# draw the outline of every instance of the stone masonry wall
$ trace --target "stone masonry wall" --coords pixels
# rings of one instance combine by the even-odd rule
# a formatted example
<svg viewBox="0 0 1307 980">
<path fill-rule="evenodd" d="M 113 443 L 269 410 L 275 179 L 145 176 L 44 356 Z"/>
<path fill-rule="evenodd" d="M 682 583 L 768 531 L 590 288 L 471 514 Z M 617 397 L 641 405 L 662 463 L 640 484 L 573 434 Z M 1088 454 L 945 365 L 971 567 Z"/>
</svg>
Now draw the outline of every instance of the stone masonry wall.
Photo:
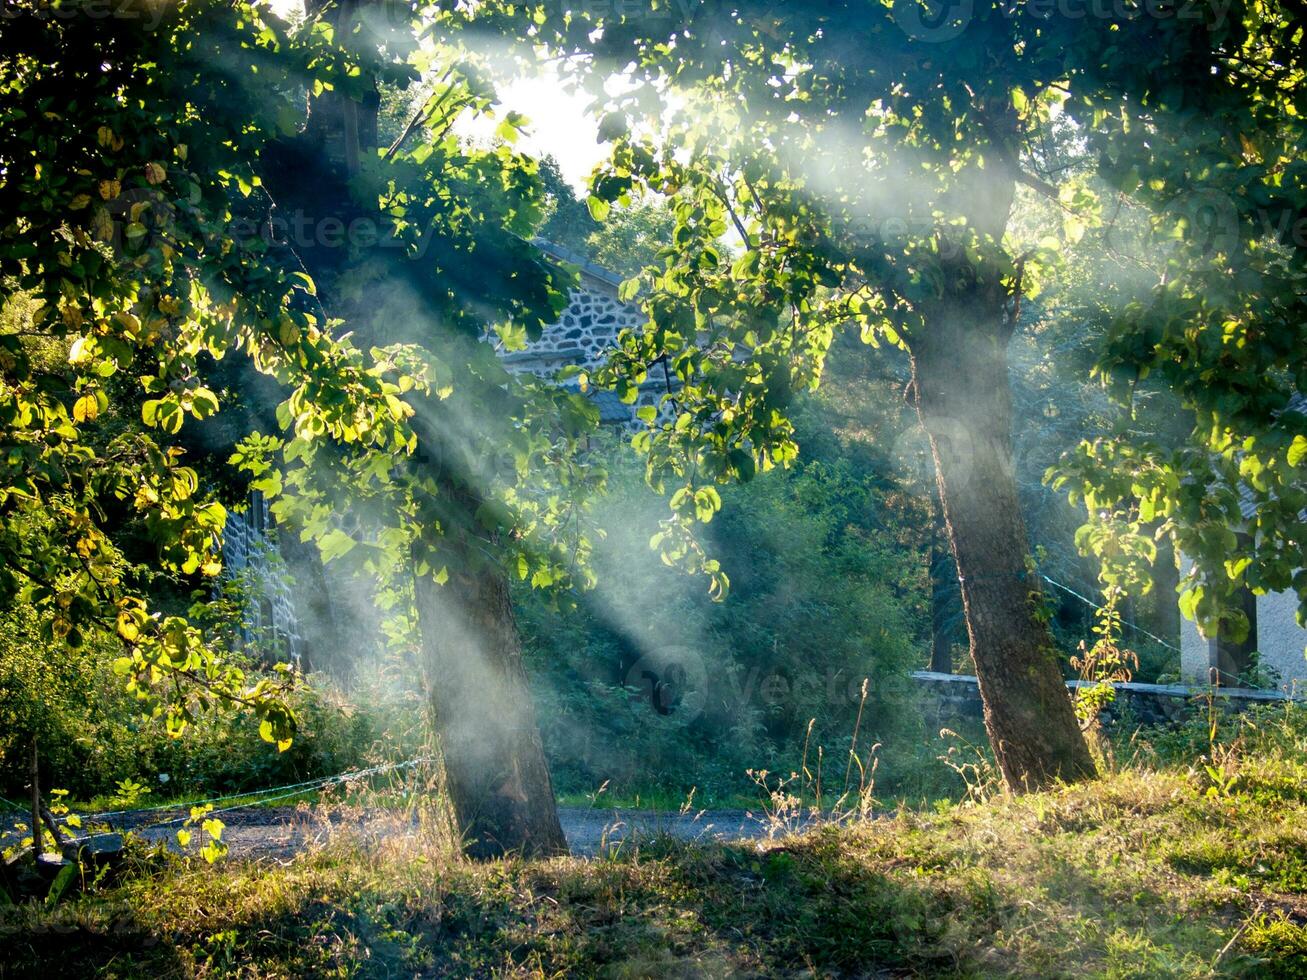
<svg viewBox="0 0 1307 980">
<path fill-rule="evenodd" d="M 1223 688 L 1133 683 L 1116 684 L 1116 698 L 1104 713 L 1103 722 L 1109 726 L 1127 715 L 1133 722 L 1149 725 L 1173 724 L 1181 722 L 1199 710 L 1206 710 L 1208 696 L 1221 710 L 1238 712 L 1258 704 L 1274 704 L 1294 699 L 1277 692 Z M 956 721 L 980 722 L 983 718 L 983 708 L 975 676 L 917 671 L 911 675 L 924 695 L 923 709 L 933 714 L 933 724 L 945 728 Z M 1072 689 L 1081 685 L 1081 681 L 1068 681 L 1067 686 Z"/>
</svg>

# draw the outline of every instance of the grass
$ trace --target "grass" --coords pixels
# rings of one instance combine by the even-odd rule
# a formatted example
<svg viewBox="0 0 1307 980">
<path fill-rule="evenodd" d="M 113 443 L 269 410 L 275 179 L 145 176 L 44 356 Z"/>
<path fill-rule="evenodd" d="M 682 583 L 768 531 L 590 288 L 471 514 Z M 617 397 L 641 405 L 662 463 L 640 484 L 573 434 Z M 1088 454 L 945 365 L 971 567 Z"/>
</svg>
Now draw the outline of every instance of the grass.
<svg viewBox="0 0 1307 980">
<path fill-rule="evenodd" d="M 232 863 L 212 869 L 175 858 L 143 865 L 119 883 L 56 905 L 0 909 L 1 975 L 48 973 L 118 977 L 221 976 L 902 976 L 1297 977 L 1307 975 L 1307 719 L 1300 709 L 1261 714 L 1198 759 L 1166 761 L 1145 745 L 1134 763 L 1093 783 L 926 812 L 906 809 L 854 827 L 832 827 L 760 844 L 688 845 L 660 838 L 628 846 L 613 858 L 471 864 L 455 858 L 437 842 L 395 838 L 369 850 L 342 838 L 281 866 Z"/>
<path fill-rule="evenodd" d="M 646 792 L 609 791 L 605 789 L 597 792 L 561 792 L 557 794 L 558 804 L 565 807 L 606 810 L 612 809 L 649 810 L 664 812 L 676 812 L 684 808 L 695 809 L 707 808 L 718 809 L 757 809 L 760 795 L 737 792 L 687 793 L 654 790 Z"/>
</svg>

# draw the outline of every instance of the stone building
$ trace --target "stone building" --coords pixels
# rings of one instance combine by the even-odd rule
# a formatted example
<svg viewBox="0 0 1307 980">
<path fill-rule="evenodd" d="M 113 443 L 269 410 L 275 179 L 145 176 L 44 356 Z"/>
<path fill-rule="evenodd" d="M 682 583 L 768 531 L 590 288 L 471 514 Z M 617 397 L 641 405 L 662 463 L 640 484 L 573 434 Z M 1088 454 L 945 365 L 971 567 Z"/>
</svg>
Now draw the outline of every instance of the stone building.
<svg viewBox="0 0 1307 980">
<path fill-rule="evenodd" d="M 338 604 L 332 598 L 333 584 L 313 550 L 295 541 L 279 540 L 263 494 L 253 492 L 243 511 L 229 513 L 223 544 L 224 577 L 239 578 L 251 600 L 238 633 L 246 646 L 264 651 L 271 660 L 286 658 L 303 666 L 323 667 L 334 658 L 320 656 L 331 643 Z M 638 327 L 644 319 L 638 310 L 618 299 L 620 277 L 559 246 L 537 240 L 536 244 L 552 258 L 578 268 L 579 282 L 557 322 L 546 327 L 540 338 L 519 351 L 500 351 L 501 359 L 510 372 L 548 378 L 569 364 L 591 369 L 604 362 L 622 329 Z M 623 404 L 613 392 L 590 390 L 604 424 L 625 427 L 636 423 L 636 411 L 645 404 L 659 405 L 663 394 L 675 388 L 674 378 L 654 372 L 641 390 L 634 404 Z"/>
<path fill-rule="evenodd" d="M 537 240 L 535 244 L 555 260 L 569 264 L 579 271 L 579 283 L 569 296 L 569 303 L 555 323 L 546 327 L 539 339 L 528 344 L 526 350 L 500 352 L 502 362 L 513 374 L 530 374 L 543 378 L 553 377 L 562 368 L 573 365 L 593 369 L 606 360 L 622 330 L 639 328 L 645 318 L 637 308 L 621 301 L 618 296 L 621 277 L 591 262 L 585 257 L 553 243 Z M 610 425 L 626 426 L 635 423 L 637 409 L 645 405 L 660 407 L 662 396 L 678 386 L 669 371 L 655 366 L 633 404 L 623 404 L 613 392 L 591 390 L 590 394 L 600 409 L 601 422 Z"/>
<path fill-rule="evenodd" d="M 1181 619 L 1181 679 L 1188 684 L 1239 686 L 1236 679 L 1246 675 L 1255 664 L 1262 677 L 1287 693 L 1307 696 L 1307 630 L 1297 624 L 1298 596 L 1292 591 L 1256 595 L 1245 588 L 1240 596 L 1242 610 L 1250 623 L 1247 637 L 1240 642 L 1221 636 L 1205 636 L 1194 621 Z M 1253 518 L 1252 505 L 1246 501 L 1240 505 L 1245 519 Z"/>
</svg>

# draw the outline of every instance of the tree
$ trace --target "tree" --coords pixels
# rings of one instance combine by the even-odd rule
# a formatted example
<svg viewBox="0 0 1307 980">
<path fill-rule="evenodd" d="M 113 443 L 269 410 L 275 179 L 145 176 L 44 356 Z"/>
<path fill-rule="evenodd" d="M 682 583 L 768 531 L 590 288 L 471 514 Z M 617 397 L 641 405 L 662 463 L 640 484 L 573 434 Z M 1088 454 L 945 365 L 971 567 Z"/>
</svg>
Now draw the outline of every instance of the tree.
<svg viewBox="0 0 1307 980">
<path fill-rule="evenodd" d="M 223 661 L 183 617 L 153 615 L 143 582 L 124 567 L 110 525 L 115 506 L 133 511 L 156 544 L 158 565 L 168 574 L 212 576 L 220 569 L 213 556 L 225 515 L 172 441 L 185 420 L 209 417 L 219 408 L 215 395 L 199 382 L 198 360 L 240 349 L 292 386 L 305 379 L 300 353 L 320 361 L 320 385 L 337 389 L 342 403 L 370 416 L 379 437 L 403 425 L 380 397 L 385 384 L 348 351 L 305 329 L 294 351 L 279 339 L 279 323 L 306 329 L 312 322 L 302 311 L 303 283 L 259 274 L 265 267 L 251 249 L 220 235 L 253 180 L 247 158 L 260 130 L 273 128 L 276 102 L 211 76 L 225 46 L 243 51 L 269 84 L 279 84 L 278 66 L 265 59 L 276 37 L 256 15 L 238 22 L 226 5 L 196 3 L 167 25 L 197 32 L 191 44 L 177 44 L 145 5 L 122 7 L 122 16 L 103 18 L 74 5 L 61 17 L 50 17 L 35 3 L 8 10 L 0 66 L 3 178 L 0 182 L 0 280 L 5 308 L 28 307 L 20 328 L 0 336 L 0 418 L 7 447 L 0 500 L 0 595 L 29 602 L 48 625 L 48 640 L 81 649 L 94 633 L 118 638 L 125 652 L 116 665 L 143 702 L 179 734 L 196 712 L 217 704 L 245 704 L 258 711 L 266 739 L 285 743 L 294 724 L 281 696 L 286 678 L 252 680 Z M 147 428 L 105 429 L 110 395 L 124 375 L 149 397 L 140 405 Z M 166 96 L 156 83 L 156 68 L 172 81 Z"/>
<path fill-rule="evenodd" d="M 247 703 L 261 713 L 265 738 L 287 744 L 294 722 L 272 679 L 246 683 L 183 617 L 152 618 L 145 592 L 121 579 L 102 498 L 130 499 L 159 544 L 165 568 L 213 576 L 224 511 L 180 460 L 182 426 L 220 410 L 218 396 L 201 382 L 209 358 L 237 357 L 276 380 L 285 396 L 272 414 L 282 432 L 248 435 L 234 456 L 285 523 L 316 542 L 325 559 L 345 556 L 390 582 L 406 580 L 424 626 L 456 817 L 474 852 L 552 853 L 564 847 L 531 718 L 505 595 L 506 567 L 543 588 L 586 578 L 583 495 L 603 479 L 570 450 L 597 415 L 581 396 L 510 379 L 481 338 L 491 328 L 515 346 L 559 310 L 569 281 L 528 244 L 543 212 L 537 167 L 504 145 L 472 151 L 448 132 L 458 112 L 488 110 L 491 95 L 474 74 L 451 66 L 395 147 L 373 153 L 377 86 L 411 84 L 418 26 L 406 4 L 318 9 L 296 30 L 248 4 L 197 0 L 137 17 L 44 17 L 35 4 L 7 20 L 0 83 L 4 85 L 0 261 L 7 303 L 26 297 L 36 304 L 31 337 L 4 335 L 6 474 L 0 534 L 4 588 L 51 612 L 56 634 L 78 644 L 87 630 L 114 630 L 128 648 L 119 665 L 137 691 L 156 692 L 175 729 L 215 701 Z M 106 408 L 105 379 L 131 372 L 146 389 L 142 417 L 150 432 L 95 450 L 84 437 Z M 479 676 L 465 669 L 469 651 L 449 635 L 435 597 L 481 637 L 487 661 Z M 68 343 L 68 369 L 36 370 L 28 348 L 50 340 Z"/>
<path fill-rule="evenodd" d="M 599 228 L 585 205 L 577 196 L 576 192 L 563 175 L 556 160 L 548 155 L 540 163 L 540 173 L 548 200 L 549 215 L 539 232 L 541 238 L 554 244 L 563 246 L 583 255 L 588 249 L 588 238 Z"/>
<path fill-rule="evenodd" d="M 1103 560 L 1108 581 L 1132 587 L 1145 580 L 1158 551 L 1180 550 L 1194 561 L 1181 585 L 1181 610 L 1211 634 L 1242 640 L 1249 626 L 1238 595 L 1294 589 L 1299 598 L 1299 622 L 1307 621 L 1307 547 L 1302 516 L 1307 506 L 1307 357 L 1307 320 L 1303 307 L 1307 254 L 1307 174 L 1301 14 L 1290 3 L 1235 6 L 1211 67 L 1201 103 L 1185 98 L 1188 113 L 1182 139 L 1158 145 L 1155 127 L 1132 128 L 1124 118 L 1103 115 L 1084 120 L 1089 150 L 1102 159 L 1101 176 L 1153 214 L 1154 234 L 1138 244 L 1159 269 L 1149 284 L 1117 306 L 1099 305 L 1106 341 L 1095 369 L 1119 409 L 1111 432 L 1070 452 L 1049 476 L 1087 509 L 1088 522 L 1080 533 L 1086 549 Z M 1160 389 L 1168 394 L 1161 410 L 1155 407 Z M 1178 401 L 1167 425 L 1156 423 Z"/>
<path fill-rule="evenodd" d="M 817 384 L 833 332 L 855 324 L 869 343 L 904 347 L 912 360 L 909 397 L 929 435 L 992 745 L 1005 779 L 1015 790 L 1091 776 L 1094 766 L 1077 726 L 1042 615 L 1013 476 L 1008 351 L 1023 303 L 1054 260 L 1042 242 L 1017 242 L 1010 221 L 1018 192 L 1049 194 L 1079 222 L 1095 221 L 1096 203 L 1080 182 L 1054 186 L 1055 173 L 1039 173 L 1041 137 L 1061 112 L 1092 133 L 1097 167 L 1121 180 L 1135 167 L 1128 194 L 1157 179 L 1174 195 L 1189 188 L 1170 180 L 1203 155 L 1210 132 L 1196 133 L 1192 152 L 1169 154 L 1168 143 L 1212 108 L 1223 123 L 1249 100 L 1225 90 L 1223 71 L 1253 43 L 1248 11 L 1188 18 L 1136 16 L 1136 10 L 1080 19 L 992 2 L 949 8 L 933 21 L 915 1 L 826 5 L 706 4 L 664 18 L 536 14 L 534 42 L 585 55 L 593 80 L 625 66 L 644 86 L 613 100 L 600 133 L 617 141 L 611 160 L 591 184 L 600 201 L 620 201 L 644 187 L 673 197 L 678 222 L 672 244 L 646 274 L 648 326 L 628 340 L 612 379 L 627 396 L 652 362 L 667 359 L 683 382 L 677 422 L 640 439 L 654 483 L 678 483 L 664 540 L 671 556 L 716 575 L 689 533 L 693 521 L 711 518 L 719 500 L 712 484 L 792 459 L 796 450 L 786 412 L 791 390 Z M 736 262 L 722 262 L 720 241 L 730 233 L 746 247 Z M 659 94 L 674 89 L 683 108 L 668 109 Z M 1124 135 L 1130 154 L 1120 154 L 1111 140 Z"/>
<path fill-rule="evenodd" d="M 327 516 L 329 499 L 372 499 L 373 531 L 394 524 L 393 513 L 412 518 L 408 536 L 386 541 L 374 562 L 414 576 L 412 592 L 451 803 L 471 855 L 550 854 L 566 851 L 525 681 L 505 572 L 497 557 L 505 538 L 529 531 L 523 505 L 510 508 L 492 495 L 507 465 L 514 477 L 526 471 L 532 453 L 554 450 L 553 442 L 530 444 L 544 429 L 529 430 L 522 414 L 531 405 L 508 381 L 481 337 L 498 315 L 537 330 L 561 308 L 562 294 L 527 241 L 543 213 L 534 164 L 501 151 L 466 151 L 447 131 L 459 112 L 490 101 L 473 80 L 450 68 L 394 145 L 383 153 L 375 140 L 378 82 L 405 83 L 413 72 L 406 62 L 416 38 L 410 22 L 378 18 L 383 6 L 310 9 L 310 22 L 330 25 L 351 68 L 312 98 L 304 129 L 269 148 L 263 170 L 276 210 L 306 228 L 370 229 L 369 240 L 297 241 L 291 247 L 318 284 L 321 303 L 352 328 L 363 345 L 409 344 L 431 373 L 455 369 L 453 389 L 410 398 L 420 447 L 405 470 L 378 477 L 375 461 L 334 458 L 327 466 L 309 438 L 291 440 L 286 459 L 313 458 L 313 465 L 286 477 L 293 497 L 274 506 L 279 518 L 326 533 L 332 558 L 352 550 L 360 536 Z M 536 542 L 524 538 L 517 557 L 535 563 L 537 577 L 552 582 Z M 262 467 L 265 445 L 249 458 Z"/>
<path fill-rule="evenodd" d="M 596 263 L 623 277 L 634 277 L 654 262 L 657 254 L 671 239 L 675 223 L 674 215 L 666 204 L 660 201 L 639 201 L 629 207 L 611 210 L 602 225 L 587 237 L 588 248 Z"/>
</svg>

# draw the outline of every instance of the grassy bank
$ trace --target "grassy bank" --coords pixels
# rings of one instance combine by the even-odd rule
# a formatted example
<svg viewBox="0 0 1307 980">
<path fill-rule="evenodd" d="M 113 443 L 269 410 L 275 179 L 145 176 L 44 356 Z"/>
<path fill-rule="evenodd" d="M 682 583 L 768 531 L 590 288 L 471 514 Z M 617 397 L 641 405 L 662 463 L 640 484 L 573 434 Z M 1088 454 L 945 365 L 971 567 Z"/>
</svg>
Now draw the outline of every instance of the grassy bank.
<svg viewBox="0 0 1307 980">
<path fill-rule="evenodd" d="M 392 976 L 441 975 L 586 976 L 890 975 L 1307 976 L 1307 723 L 1299 712 L 1265 716 L 1191 764 L 1137 765 L 1088 785 L 924 813 L 905 811 L 853 828 L 830 828 L 761 845 L 695 846 L 650 840 L 606 860 L 468 865 L 438 848 L 398 841 L 365 851 L 343 839 L 302 855 L 286 866 L 168 864 L 52 908 L 15 907 L 2 910 L 5 975 L 20 976 L 57 966 L 61 975 L 150 976 Z"/>
</svg>

